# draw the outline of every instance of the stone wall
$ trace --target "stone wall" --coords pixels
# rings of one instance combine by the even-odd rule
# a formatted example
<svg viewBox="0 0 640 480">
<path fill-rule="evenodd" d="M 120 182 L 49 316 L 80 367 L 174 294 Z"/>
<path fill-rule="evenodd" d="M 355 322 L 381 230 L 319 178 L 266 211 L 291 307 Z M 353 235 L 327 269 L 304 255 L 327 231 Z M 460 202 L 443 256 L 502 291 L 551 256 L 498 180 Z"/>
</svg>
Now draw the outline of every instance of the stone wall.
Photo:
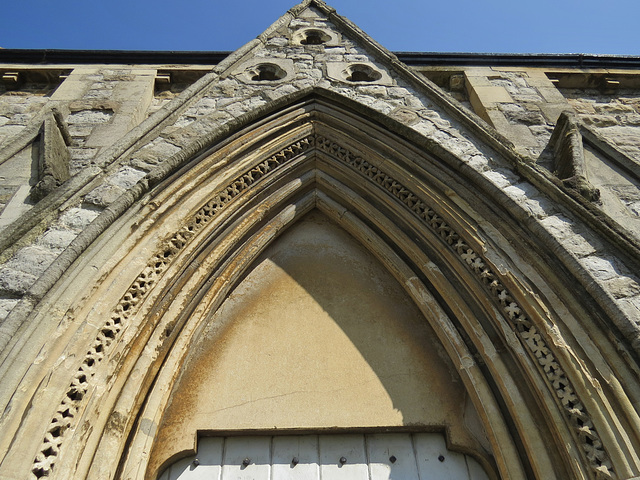
<svg viewBox="0 0 640 480">
<path fill-rule="evenodd" d="M 7 89 L 6 85 L 0 83 L 0 145 L 6 142 L 16 135 L 22 132 L 27 125 L 48 101 L 55 86 L 48 84 L 31 84 L 23 85 L 14 89 Z"/>
<path fill-rule="evenodd" d="M 595 129 L 624 153 L 640 163 L 640 90 L 632 89 L 622 89 L 606 92 L 594 89 L 572 89 L 564 88 L 560 90 L 577 113 L 584 124 Z"/>
<path fill-rule="evenodd" d="M 151 68 L 114 65 L 110 66 L 70 66 L 60 80 L 62 84 L 25 82 L 15 87 L 0 86 L 0 141 L 7 146 L 39 121 L 39 113 L 53 106 L 62 111 L 70 136 L 70 174 L 86 172 L 98 156 L 146 118 L 166 106 L 206 72 L 207 66 L 155 66 Z M 632 89 L 620 89 L 603 93 L 602 89 L 556 88 L 553 71 L 540 68 L 460 67 L 450 69 L 421 67 L 420 72 L 448 89 L 454 100 L 471 109 L 514 144 L 516 150 L 553 172 L 553 154 L 548 144 L 560 111 L 575 111 L 584 124 L 595 129 L 632 159 L 640 160 L 639 112 L 640 92 Z M 81 202 L 65 207 L 78 209 L 85 216 L 92 217 L 110 204 L 154 168 L 158 158 L 176 154 L 184 140 L 203 134 L 195 120 L 204 117 L 221 124 L 274 100 L 310 85 L 331 86 L 333 72 L 322 66 L 370 61 L 365 52 L 345 38 L 339 45 L 330 44 L 323 48 L 288 47 L 287 57 L 295 61 L 296 81 L 266 85 L 242 85 L 243 97 L 236 95 L 241 84 L 234 77 L 224 79 L 182 113 L 173 125 L 105 177 L 105 181 L 90 190 Z M 470 148 L 464 139 L 453 132 L 450 122 L 432 105 L 410 95 L 405 85 L 389 80 L 387 84 L 343 86 L 336 91 L 376 109 L 422 133 L 444 141 L 457 152 Z M 53 256 L 40 252 L 34 255 L 14 249 L 15 258 L 0 271 L 1 291 L 11 301 L 31 284 Z M 33 180 L 27 170 L 11 178 L 0 178 L 0 228 L 6 227 L 34 203 L 29 201 L 28 190 Z M 608 178 L 606 187 L 616 192 L 630 214 L 637 216 L 639 194 L 636 187 Z M 275 62 L 289 39 L 274 35 L 265 45 L 263 57 Z M 41 235 L 60 226 L 65 229 L 65 221 L 60 221 L 40 233 L 28 248 L 40 248 Z M 323 28 L 323 20 L 299 19 L 297 27 L 312 25 Z M 34 262 L 34 272 L 19 260 L 23 257 L 43 259 Z M 6 209 L 22 187 L 23 200 Z M 26 149 L 21 154 L 24 162 L 38 153 Z M 252 89 L 258 94 L 252 97 L 245 94 Z M 607 212 L 620 220 L 609 207 Z"/>
<path fill-rule="evenodd" d="M 66 118 L 73 141 L 71 152 L 71 170 L 74 174 L 88 165 L 102 149 L 111 145 L 143 120 L 151 102 L 154 84 L 155 69 L 134 69 L 124 66 L 116 66 L 108 68 L 85 67 L 74 69 L 69 77 L 54 94 L 54 99 L 65 102 L 69 112 Z"/>
<path fill-rule="evenodd" d="M 546 75 L 543 69 L 508 68 L 495 67 L 491 68 L 465 68 L 466 86 L 473 110 L 513 143 L 517 151 L 533 159 L 546 168 L 551 168 L 553 162 L 551 153 L 547 148 L 553 129 L 560 113 L 571 108 L 566 100 Z"/>
<path fill-rule="evenodd" d="M 71 175 L 85 172 L 101 154 L 146 118 L 166 106 L 205 73 L 209 67 L 195 66 L 155 66 L 151 68 L 115 65 L 111 66 L 67 66 L 66 73 L 55 82 L 24 82 L 15 86 L 0 85 L 0 142 L 8 146 L 31 128 L 38 127 L 41 112 L 52 107 L 61 110 L 72 140 L 69 146 Z M 442 67 L 421 67 L 419 71 L 447 89 L 454 100 L 471 109 L 514 144 L 516 150 L 553 172 L 553 154 L 548 144 L 560 111 L 575 111 L 583 123 L 599 132 L 622 152 L 636 161 L 640 160 L 640 106 L 640 91 L 626 88 L 603 93 L 602 89 L 556 88 L 553 71 L 541 68 L 457 67 L 448 72 Z M 287 47 L 287 37 L 275 36 L 265 43 L 263 57 L 277 62 L 285 45 L 295 68 L 296 82 L 277 82 L 272 86 L 240 82 L 232 77 L 224 79 L 182 113 L 174 125 L 107 174 L 104 181 L 88 191 L 81 202 L 66 206 L 91 218 L 114 201 L 157 165 L 157 159 L 177 154 L 185 140 L 204 134 L 197 119 L 207 117 L 209 122 L 221 124 L 312 84 L 332 89 L 332 66 L 371 61 L 365 52 L 345 38 L 337 46 L 338 36 L 323 48 Z M 373 85 L 342 85 L 337 92 L 382 112 L 421 133 L 444 142 L 453 150 L 463 152 L 472 148 L 435 106 L 410 94 L 405 85 L 391 78 Z M 0 229 L 9 225 L 25 211 L 35 206 L 27 197 L 33 182 L 28 168 L 16 173 L 7 162 L 0 174 Z M 39 251 L 33 256 L 16 248 L 12 252 L 16 257 L 0 271 L 1 294 L 11 300 L 26 289 L 53 257 Z M 637 216 L 639 194 L 636 187 L 623 180 L 607 179 L 606 187 L 616 192 L 630 215 Z M 61 220 L 39 233 L 28 248 L 40 248 L 41 236 L 66 224 Z M 297 28 L 313 25 L 322 28 L 327 24 L 320 20 L 298 19 Z M 28 162 L 38 153 L 26 144 L 20 162 Z M 34 262 L 34 272 L 20 261 L 21 257 L 43 259 Z M 608 213 L 624 223 L 622 217 L 605 208 Z M 20 190 L 20 202 L 15 200 Z"/>
</svg>

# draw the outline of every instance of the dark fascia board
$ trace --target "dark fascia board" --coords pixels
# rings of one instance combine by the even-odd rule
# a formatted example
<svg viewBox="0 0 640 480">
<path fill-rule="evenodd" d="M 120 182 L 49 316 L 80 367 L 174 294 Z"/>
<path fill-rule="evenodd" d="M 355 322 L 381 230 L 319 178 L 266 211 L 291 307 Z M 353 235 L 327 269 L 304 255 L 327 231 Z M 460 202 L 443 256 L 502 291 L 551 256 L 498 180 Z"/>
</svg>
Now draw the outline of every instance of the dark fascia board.
<svg viewBox="0 0 640 480">
<path fill-rule="evenodd" d="M 506 54 L 470 53 L 410 52 L 394 52 L 399 60 L 410 66 L 417 67 L 452 66 L 497 66 L 587 69 L 592 68 L 640 69 L 640 57 L 631 56 L 581 54 Z M 136 51 L 114 50 L 68 50 L 46 49 L 0 49 L 0 63 L 22 63 L 31 65 L 72 64 L 161 64 L 184 65 L 216 65 L 232 52 L 222 51 Z"/>
<path fill-rule="evenodd" d="M 395 52 L 398 58 L 408 65 L 416 67 L 441 66 L 499 66 L 557 68 L 598 69 L 619 69 L 623 68 L 634 69 L 640 69 L 640 57 L 635 56 L 580 54 L 502 54 L 480 53 L 450 53 L 428 52 Z"/>
<path fill-rule="evenodd" d="M 114 50 L 64 50 L 46 49 L 42 50 L 36 49 L 0 49 L 0 63 L 22 63 L 30 65 L 74 64 L 141 64 L 216 65 L 232 52 L 166 51 L 136 51 Z"/>
</svg>

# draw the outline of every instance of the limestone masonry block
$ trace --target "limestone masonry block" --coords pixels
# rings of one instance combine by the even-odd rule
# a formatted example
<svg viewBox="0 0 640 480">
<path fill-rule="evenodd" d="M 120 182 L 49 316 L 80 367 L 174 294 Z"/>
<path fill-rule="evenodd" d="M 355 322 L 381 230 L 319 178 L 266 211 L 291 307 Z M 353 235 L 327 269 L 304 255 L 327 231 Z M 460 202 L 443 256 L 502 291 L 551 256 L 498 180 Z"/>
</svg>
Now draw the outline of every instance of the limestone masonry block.
<svg viewBox="0 0 640 480">
<path fill-rule="evenodd" d="M 83 229 L 97 217 L 99 213 L 99 211 L 76 207 L 68 210 L 63 213 L 59 220 L 61 225 L 67 228 L 79 231 Z"/>
<path fill-rule="evenodd" d="M 640 287 L 636 281 L 632 278 L 622 276 L 616 277 L 606 281 L 606 284 L 609 290 L 617 298 L 623 298 L 632 297 L 640 295 Z"/>
<path fill-rule="evenodd" d="M 19 296 L 24 295 L 37 279 L 37 277 L 28 273 L 5 267 L 0 269 L 0 294 L 20 295 Z"/>
<path fill-rule="evenodd" d="M 501 188 L 505 188 L 510 186 L 517 181 L 517 177 L 513 176 L 513 175 L 506 172 L 501 172 L 492 170 L 490 171 L 483 172 L 483 175 L 491 181 L 495 185 Z"/>
<path fill-rule="evenodd" d="M 112 203 L 126 191 L 126 190 L 118 186 L 110 184 L 103 184 L 95 189 L 85 196 L 84 202 L 93 205 L 104 208 Z"/>
<path fill-rule="evenodd" d="M 473 89 L 474 93 L 483 104 L 500 103 L 513 103 L 513 98 L 509 94 L 505 88 L 500 86 L 480 86 Z"/>
<path fill-rule="evenodd" d="M 618 276 L 618 271 L 612 260 L 607 258 L 603 258 L 598 256 L 590 256 L 582 259 L 581 262 L 598 280 L 602 281 L 609 280 Z"/>
<path fill-rule="evenodd" d="M 46 232 L 37 240 L 37 244 L 45 248 L 52 250 L 62 250 L 68 246 L 77 235 L 74 231 L 52 228 Z"/>
<path fill-rule="evenodd" d="M 0 299 L 0 323 L 5 320 L 8 315 L 18 302 L 20 300 L 14 299 Z"/>
<path fill-rule="evenodd" d="M 122 188 L 126 190 L 134 186 L 140 179 L 144 177 L 145 173 L 139 170 L 129 167 L 123 167 L 115 174 L 108 179 L 108 182 L 114 185 Z"/>
<path fill-rule="evenodd" d="M 113 116 L 113 111 L 93 110 L 83 110 L 69 115 L 67 118 L 67 122 L 70 124 L 101 124 L 109 122 Z"/>
<path fill-rule="evenodd" d="M 41 275 L 46 269 L 55 259 L 57 257 L 57 253 L 42 247 L 34 246 L 24 248 L 18 251 L 14 257 L 6 264 L 7 267 L 33 275 L 37 277 Z"/>
<path fill-rule="evenodd" d="M 540 94 L 546 102 L 564 104 L 568 103 L 567 99 L 566 99 L 558 89 L 553 86 L 547 87 L 537 87 L 537 89 Z"/>
</svg>

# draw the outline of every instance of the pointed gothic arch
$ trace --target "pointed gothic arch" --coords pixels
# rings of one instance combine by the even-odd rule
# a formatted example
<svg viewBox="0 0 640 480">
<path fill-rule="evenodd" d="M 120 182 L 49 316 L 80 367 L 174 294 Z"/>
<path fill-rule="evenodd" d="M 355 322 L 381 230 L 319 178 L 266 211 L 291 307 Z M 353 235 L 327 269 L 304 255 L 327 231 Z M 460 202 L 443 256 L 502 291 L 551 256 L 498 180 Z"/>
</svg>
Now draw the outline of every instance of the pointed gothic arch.
<svg viewBox="0 0 640 480">
<path fill-rule="evenodd" d="M 561 346 L 566 343 L 581 350 L 588 343 L 571 337 L 571 327 L 585 321 L 593 325 L 606 314 L 597 302 L 584 303 L 580 291 L 555 290 L 577 273 L 546 267 L 562 250 L 541 255 L 514 203 L 436 144 L 410 134 L 394 121 L 347 100 L 317 89 L 310 94 L 293 96 L 241 124 L 235 132 L 160 181 L 88 249 L 88 258 L 69 271 L 51 295 L 68 297 L 78 272 L 97 268 L 90 291 L 68 301 L 80 328 L 70 329 L 55 343 L 69 364 L 50 375 L 59 388 L 40 400 L 38 412 L 52 418 L 33 470 L 37 478 L 59 471 L 74 472 L 82 478 L 139 478 L 147 468 L 148 457 L 139 458 L 154 444 L 149 428 L 166 399 L 168 384 L 156 381 L 164 375 L 175 380 L 175 341 L 198 327 L 189 320 L 199 307 L 214 312 L 258 256 L 283 230 L 316 207 L 365 245 L 404 287 L 432 325 L 460 373 L 491 441 L 496 471 L 501 478 L 614 478 L 613 467 L 635 458 L 637 440 L 624 432 L 633 419 L 623 391 L 593 393 L 574 360 Z M 593 340 L 590 360 L 603 368 L 620 369 L 603 361 Z M 521 241 L 532 253 L 515 251 L 513 241 Z M 616 445 L 615 454 L 606 445 Z M 117 304 L 103 299 L 118 298 Z M 136 459 L 132 468 L 127 457 Z"/>
</svg>

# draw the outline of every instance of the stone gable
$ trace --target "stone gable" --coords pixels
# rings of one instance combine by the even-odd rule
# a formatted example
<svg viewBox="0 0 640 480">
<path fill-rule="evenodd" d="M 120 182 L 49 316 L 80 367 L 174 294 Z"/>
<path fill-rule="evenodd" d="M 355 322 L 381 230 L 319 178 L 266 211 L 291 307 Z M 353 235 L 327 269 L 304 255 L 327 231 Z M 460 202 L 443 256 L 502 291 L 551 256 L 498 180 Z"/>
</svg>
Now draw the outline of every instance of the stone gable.
<svg viewBox="0 0 640 480">
<path fill-rule="evenodd" d="M 222 337 L 217 325 L 236 322 L 222 313 L 243 288 L 261 298 L 263 289 L 250 289 L 262 251 L 277 250 L 283 232 L 320 217 L 354 241 L 350 256 L 361 248 L 390 273 L 387 290 L 401 289 L 438 338 L 434 348 L 449 367 L 466 389 L 456 397 L 471 402 L 476 429 L 455 423 L 454 414 L 429 420 L 418 414 L 411 428 L 446 430 L 449 444 L 472 455 L 492 478 L 635 478 L 640 472 L 636 423 L 640 298 L 640 204 L 635 91 L 638 72 L 609 69 L 606 73 L 549 66 L 408 66 L 320 0 L 306 0 L 281 17 L 261 35 L 215 65 L 93 65 L 33 66 L 0 64 L 0 311 L 1 429 L 12 433 L 0 442 L 0 478 L 61 478 L 73 468 L 73 478 L 146 478 L 159 475 L 173 457 L 190 454 L 201 430 L 252 428 L 231 416 L 177 425 L 169 398 L 189 397 L 176 378 L 193 374 L 184 367 L 191 342 L 211 354 Z M 395 416 L 381 413 L 367 428 L 410 428 Z M 331 417 L 306 426 L 303 408 L 299 421 L 285 428 L 328 429 Z M 281 296 L 274 312 L 306 310 Z M 234 388 L 210 375 L 204 388 Z M 198 343 L 199 328 L 209 332 L 211 345 Z M 256 414 L 254 428 L 265 430 L 264 418 Z M 365 426 L 339 420 L 345 431 Z"/>
</svg>

